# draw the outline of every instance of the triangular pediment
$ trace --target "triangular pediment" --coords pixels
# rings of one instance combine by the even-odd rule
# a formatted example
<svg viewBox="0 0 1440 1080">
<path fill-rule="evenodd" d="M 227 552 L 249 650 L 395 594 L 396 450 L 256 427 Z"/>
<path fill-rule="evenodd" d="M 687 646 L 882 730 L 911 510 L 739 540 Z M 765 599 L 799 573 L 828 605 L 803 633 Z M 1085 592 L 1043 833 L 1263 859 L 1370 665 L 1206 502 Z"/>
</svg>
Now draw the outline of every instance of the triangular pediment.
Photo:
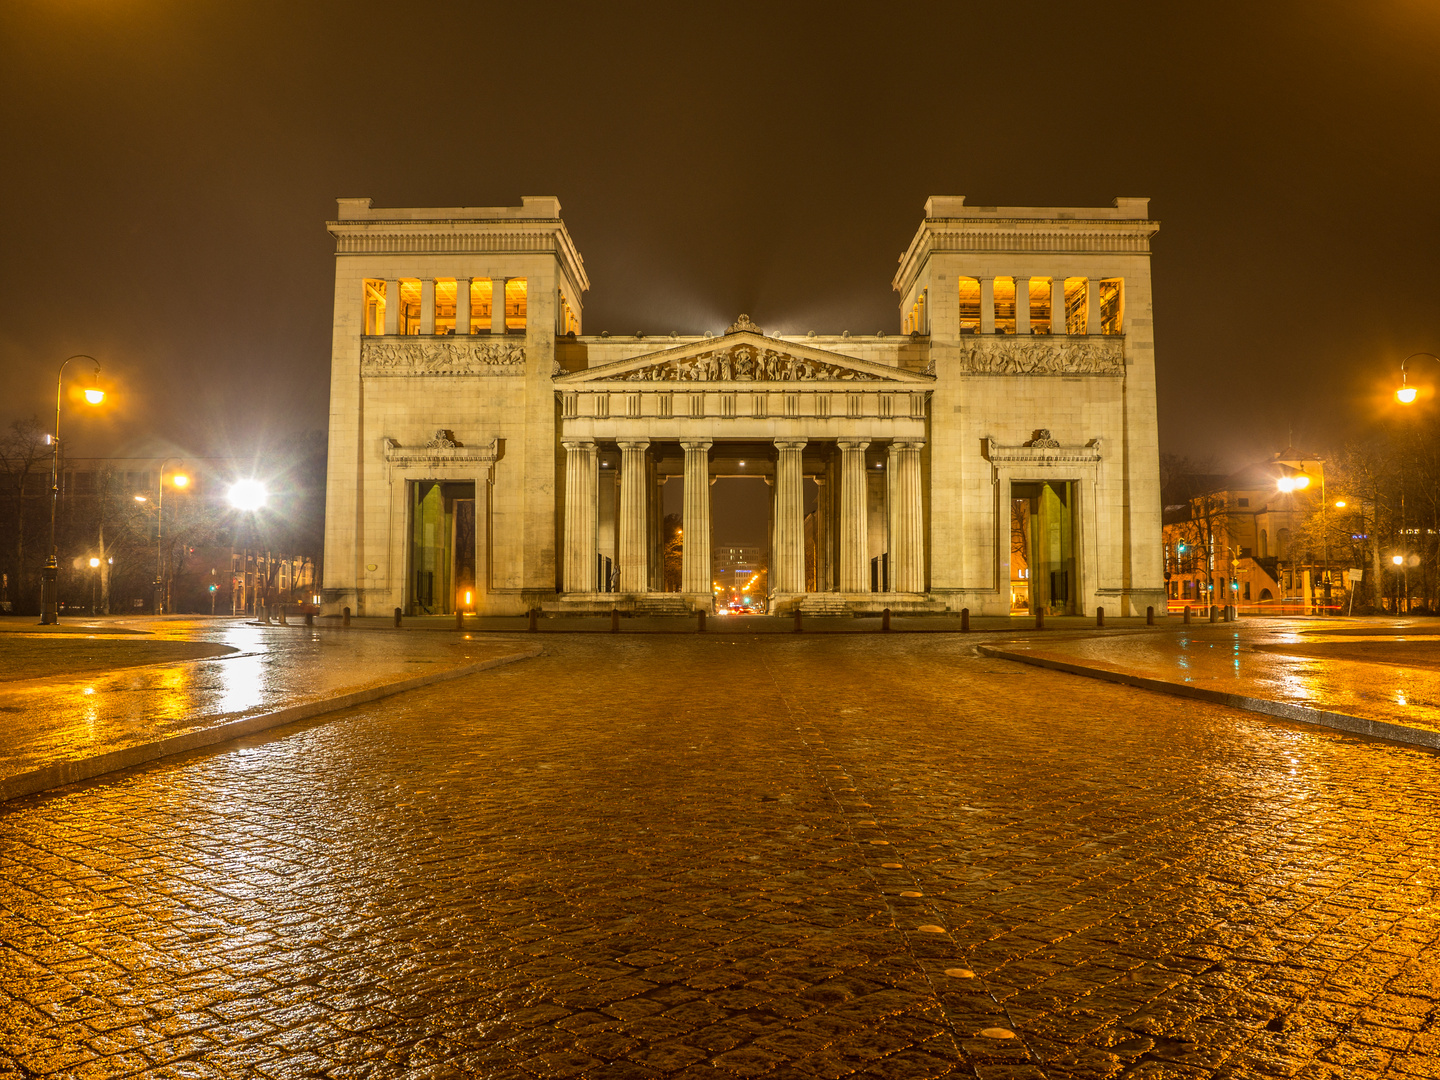
<svg viewBox="0 0 1440 1080">
<path fill-rule="evenodd" d="M 882 383 L 934 387 L 934 377 L 750 332 L 735 332 L 555 377 L 556 386 L 601 383 L 643 384 L 648 383 L 748 383 L 843 382 Z"/>
</svg>

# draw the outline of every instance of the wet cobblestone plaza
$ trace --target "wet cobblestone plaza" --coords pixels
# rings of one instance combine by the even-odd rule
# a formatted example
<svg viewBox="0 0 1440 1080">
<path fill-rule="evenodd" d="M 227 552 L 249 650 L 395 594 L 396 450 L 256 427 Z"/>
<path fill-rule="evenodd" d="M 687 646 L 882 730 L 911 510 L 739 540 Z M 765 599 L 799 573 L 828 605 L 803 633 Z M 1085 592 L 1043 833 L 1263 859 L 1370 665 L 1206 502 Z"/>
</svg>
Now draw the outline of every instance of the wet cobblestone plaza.
<svg viewBox="0 0 1440 1080">
<path fill-rule="evenodd" d="M 545 635 L 543 656 L 0 808 L 0 1076 L 746 1077 L 1440 1077 L 1437 849 L 1440 767 L 1434 754 L 983 657 L 960 635 Z"/>
</svg>

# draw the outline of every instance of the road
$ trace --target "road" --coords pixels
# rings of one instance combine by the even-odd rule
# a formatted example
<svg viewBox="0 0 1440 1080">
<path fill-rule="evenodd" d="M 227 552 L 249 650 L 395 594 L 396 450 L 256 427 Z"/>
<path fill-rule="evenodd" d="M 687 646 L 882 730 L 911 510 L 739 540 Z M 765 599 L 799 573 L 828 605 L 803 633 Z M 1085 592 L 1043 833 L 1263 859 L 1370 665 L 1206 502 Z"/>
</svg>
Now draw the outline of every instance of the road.
<svg viewBox="0 0 1440 1080">
<path fill-rule="evenodd" d="M 1433 754 L 977 656 L 972 641 L 954 635 L 551 636 L 541 657 L 0 809 L 0 1076 L 767 1077 L 1440 1077 L 1437 860 L 1440 765 Z"/>
</svg>

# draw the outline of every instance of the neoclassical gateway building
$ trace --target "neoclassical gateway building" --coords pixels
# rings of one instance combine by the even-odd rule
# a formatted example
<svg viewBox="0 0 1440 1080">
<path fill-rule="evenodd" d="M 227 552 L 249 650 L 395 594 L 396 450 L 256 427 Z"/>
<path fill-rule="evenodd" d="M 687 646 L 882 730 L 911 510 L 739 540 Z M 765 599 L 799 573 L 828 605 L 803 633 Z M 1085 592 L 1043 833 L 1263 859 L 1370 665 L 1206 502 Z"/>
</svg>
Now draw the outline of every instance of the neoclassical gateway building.
<svg viewBox="0 0 1440 1080">
<path fill-rule="evenodd" d="M 712 485 L 722 478 L 755 477 L 768 504 L 768 552 L 752 580 L 773 612 L 916 611 L 1135 613 L 1164 606 L 1149 250 L 1156 228 L 1144 199 L 1120 198 L 1109 208 L 970 207 L 962 197 L 932 197 L 891 283 L 900 300 L 895 332 L 771 334 L 744 317 L 700 335 L 585 334 L 582 301 L 590 281 L 554 198 L 526 198 L 520 207 L 393 209 L 345 198 L 329 228 L 337 243 L 324 588 L 327 612 L 518 613 L 530 608 L 677 611 L 712 607 L 716 590 Z"/>
</svg>

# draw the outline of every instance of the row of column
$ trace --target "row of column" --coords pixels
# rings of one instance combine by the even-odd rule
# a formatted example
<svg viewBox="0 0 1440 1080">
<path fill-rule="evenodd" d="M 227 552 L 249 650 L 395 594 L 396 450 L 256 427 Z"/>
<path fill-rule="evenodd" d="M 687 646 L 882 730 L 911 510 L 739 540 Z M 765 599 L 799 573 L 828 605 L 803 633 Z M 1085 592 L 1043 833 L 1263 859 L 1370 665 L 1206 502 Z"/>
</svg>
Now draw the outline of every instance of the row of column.
<svg viewBox="0 0 1440 1080">
<path fill-rule="evenodd" d="M 1031 333 L 1030 284 L 1032 278 L 1015 276 L 1015 331 L 1017 335 Z M 1067 333 L 1065 290 L 1065 276 L 1051 276 L 1050 331 L 1052 335 Z M 993 333 L 995 328 L 994 277 L 978 277 L 980 292 L 980 333 L 985 334 Z M 1086 334 L 1101 333 L 1099 292 L 1100 279 L 1086 278 Z"/>
<path fill-rule="evenodd" d="M 923 593 L 925 589 L 923 499 L 919 441 L 896 440 L 888 446 L 887 496 L 891 592 Z M 568 593 L 597 592 L 598 448 L 592 439 L 563 441 L 567 455 L 564 527 L 563 589 Z M 776 439 L 777 460 L 770 576 L 772 594 L 805 593 L 803 439 Z M 709 440 L 681 440 L 684 462 L 682 593 L 710 595 L 712 590 Z M 649 519 L 645 463 L 649 440 L 620 440 L 621 460 L 618 548 L 621 592 L 636 593 L 649 590 L 647 523 Z M 869 592 L 867 440 L 841 440 L 840 592 Z"/>
<path fill-rule="evenodd" d="M 456 278 L 457 299 L 455 321 L 455 335 L 467 335 L 472 333 L 470 295 L 473 278 Z M 505 289 L 509 277 L 491 277 L 492 287 L 491 314 L 489 332 L 493 334 L 506 334 L 505 307 Z M 421 279 L 420 335 L 434 335 L 436 320 L 435 279 Z M 384 334 L 395 335 L 399 333 L 400 297 L 400 280 L 386 279 Z"/>
</svg>

